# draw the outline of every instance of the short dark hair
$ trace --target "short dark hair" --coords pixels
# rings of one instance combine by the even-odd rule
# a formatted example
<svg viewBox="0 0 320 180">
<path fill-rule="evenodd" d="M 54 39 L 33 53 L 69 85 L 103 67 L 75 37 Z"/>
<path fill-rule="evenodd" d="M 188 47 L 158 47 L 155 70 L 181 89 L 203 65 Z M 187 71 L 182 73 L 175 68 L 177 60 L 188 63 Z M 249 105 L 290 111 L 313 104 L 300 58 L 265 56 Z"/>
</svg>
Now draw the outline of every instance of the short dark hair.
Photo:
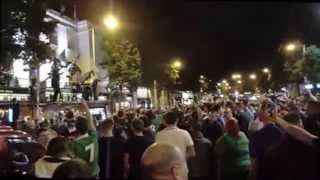
<svg viewBox="0 0 320 180">
<path fill-rule="evenodd" d="M 136 119 L 132 121 L 132 126 L 133 130 L 138 131 L 139 131 L 139 132 L 144 130 L 144 122 L 140 119 Z"/>
<path fill-rule="evenodd" d="M 68 119 L 70 119 L 74 118 L 74 114 L 73 113 L 70 109 L 66 109 L 66 112 L 65 117 Z"/>
<path fill-rule="evenodd" d="M 52 156 L 54 157 L 59 156 L 65 153 L 70 151 L 69 147 L 69 143 L 67 139 L 64 137 L 60 137 L 62 136 L 51 139 L 48 145 L 47 150 L 47 155 Z"/>
<path fill-rule="evenodd" d="M 178 122 L 178 120 L 177 113 L 172 111 L 170 111 L 166 113 L 163 118 L 167 124 L 174 124 Z"/>
<path fill-rule="evenodd" d="M 46 120 L 44 121 L 39 124 L 39 127 L 42 129 L 49 129 L 50 125 L 48 121 Z"/>
<path fill-rule="evenodd" d="M 152 119 L 151 119 L 147 116 L 143 116 L 139 118 L 144 122 L 144 127 L 150 127 L 148 126 L 152 125 Z"/>
<path fill-rule="evenodd" d="M 88 131 L 89 126 L 87 118 L 80 116 L 78 118 L 77 116 L 76 127 L 77 131 L 81 134 L 80 135 L 87 133 Z"/>
<path fill-rule="evenodd" d="M 59 178 L 82 178 L 80 179 L 86 178 L 90 178 L 90 170 L 89 166 L 84 160 L 78 159 L 72 159 L 74 160 L 67 161 L 57 167 L 58 168 L 54 171 L 53 176 L 54 179 Z"/>
<path fill-rule="evenodd" d="M 222 107 L 218 104 L 215 104 L 212 109 L 214 113 L 215 112 L 218 112 L 221 108 Z"/>
<path fill-rule="evenodd" d="M 111 119 L 107 119 L 101 123 L 101 126 L 102 130 L 110 129 L 114 124 L 113 120 Z"/>
<path fill-rule="evenodd" d="M 290 113 L 286 115 L 283 117 L 283 119 L 291 124 L 298 125 L 301 121 L 300 116 L 298 114 L 294 113 Z"/>
</svg>

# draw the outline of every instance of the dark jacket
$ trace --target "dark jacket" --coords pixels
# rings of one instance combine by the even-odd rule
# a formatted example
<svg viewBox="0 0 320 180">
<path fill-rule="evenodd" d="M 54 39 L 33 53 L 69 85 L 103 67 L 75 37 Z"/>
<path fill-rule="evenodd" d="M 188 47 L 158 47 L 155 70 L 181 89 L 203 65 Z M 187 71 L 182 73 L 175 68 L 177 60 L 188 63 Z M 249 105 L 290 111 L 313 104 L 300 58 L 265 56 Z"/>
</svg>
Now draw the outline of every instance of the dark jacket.
<svg viewBox="0 0 320 180">
<path fill-rule="evenodd" d="M 196 155 L 196 156 L 189 159 L 188 162 L 189 172 L 189 176 L 193 178 L 196 177 L 209 177 L 211 173 L 210 170 L 212 166 L 213 154 L 213 147 L 211 141 L 203 136 L 201 132 L 193 138 Z"/>
<path fill-rule="evenodd" d="M 123 161 L 124 153 L 124 142 L 122 139 L 114 137 L 101 137 L 98 142 L 99 144 L 99 164 L 100 170 L 99 175 L 100 179 L 121 179 L 123 178 L 124 170 L 124 159 Z"/>
</svg>

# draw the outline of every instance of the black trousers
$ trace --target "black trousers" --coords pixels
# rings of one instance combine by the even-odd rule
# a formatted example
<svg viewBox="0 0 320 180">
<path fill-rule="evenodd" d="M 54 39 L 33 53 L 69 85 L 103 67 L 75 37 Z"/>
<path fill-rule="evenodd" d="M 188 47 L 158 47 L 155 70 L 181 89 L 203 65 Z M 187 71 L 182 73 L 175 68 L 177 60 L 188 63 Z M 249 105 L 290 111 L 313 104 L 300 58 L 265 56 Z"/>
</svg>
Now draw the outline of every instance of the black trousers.
<svg viewBox="0 0 320 180">
<path fill-rule="evenodd" d="M 56 102 L 57 100 L 57 99 L 59 93 L 61 98 L 61 93 L 60 88 L 54 88 L 54 91 L 53 102 Z"/>
</svg>

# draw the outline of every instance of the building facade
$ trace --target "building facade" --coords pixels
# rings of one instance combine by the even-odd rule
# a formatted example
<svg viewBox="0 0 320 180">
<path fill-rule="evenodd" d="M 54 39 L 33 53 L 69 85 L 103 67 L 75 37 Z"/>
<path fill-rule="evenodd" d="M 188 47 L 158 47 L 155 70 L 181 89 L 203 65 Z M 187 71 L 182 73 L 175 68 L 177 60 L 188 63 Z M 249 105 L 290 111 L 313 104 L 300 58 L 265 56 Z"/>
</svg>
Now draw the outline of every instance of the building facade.
<svg viewBox="0 0 320 180">
<path fill-rule="evenodd" d="M 102 87 L 107 84 L 107 76 L 106 69 L 97 68 L 97 63 L 101 62 L 102 57 L 100 47 L 101 39 L 97 40 L 96 36 L 100 37 L 99 33 L 89 21 L 85 20 L 78 20 L 65 16 L 54 10 L 48 10 L 46 21 L 58 21 L 53 34 L 49 38 L 44 35 L 39 37 L 41 41 L 48 41 L 55 53 L 55 56 L 65 65 L 73 63 L 79 67 L 82 75 L 88 74 L 90 72 L 94 72 L 100 81 L 99 82 L 100 91 L 104 91 Z M 31 84 L 30 78 L 33 76 L 32 72 L 28 71 L 28 66 L 24 64 L 22 59 L 15 59 L 10 72 L 13 78 L 7 89 L 13 88 L 14 89 L 29 88 Z M 41 92 L 44 93 L 45 98 L 48 99 L 53 93 L 51 85 L 51 77 L 50 75 L 53 63 L 52 60 L 47 60 L 39 66 L 39 76 L 41 87 Z M 59 71 L 60 75 L 60 87 L 62 91 L 62 94 L 67 96 L 71 95 L 70 88 L 71 83 L 70 80 L 70 66 L 61 68 Z M 0 93 L 0 101 L 9 100 L 13 98 L 14 96 L 4 93 Z M 25 95 L 21 96 L 18 100 L 27 100 L 29 93 L 25 91 Z M 8 93 L 12 91 L 4 91 Z"/>
</svg>

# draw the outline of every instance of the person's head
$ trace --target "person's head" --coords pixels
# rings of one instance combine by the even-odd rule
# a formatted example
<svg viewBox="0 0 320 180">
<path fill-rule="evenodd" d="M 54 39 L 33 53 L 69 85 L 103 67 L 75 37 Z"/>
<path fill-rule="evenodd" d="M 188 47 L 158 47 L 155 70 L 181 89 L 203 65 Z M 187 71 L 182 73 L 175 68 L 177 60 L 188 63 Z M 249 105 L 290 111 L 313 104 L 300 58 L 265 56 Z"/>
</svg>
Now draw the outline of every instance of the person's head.
<svg viewBox="0 0 320 180">
<path fill-rule="evenodd" d="M 163 118 L 166 124 L 169 125 L 175 125 L 179 122 L 178 121 L 177 113 L 173 111 L 170 111 L 166 113 Z"/>
<path fill-rule="evenodd" d="M 153 111 L 152 110 L 148 110 L 145 114 L 148 118 L 152 120 L 153 119 L 155 118 L 155 115 Z"/>
<path fill-rule="evenodd" d="M 40 129 L 43 130 L 48 130 L 50 126 L 49 122 L 46 120 L 42 122 L 39 124 Z"/>
<path fill-rule="evenodd" d="M 80 135 L 82 135 L 88 132 L 88 130 L 89 126 L 88 121 L 85 117 L 79 116 L 78 118 L 77 116 L 76 125 L 76 129 Z"/>
<path fill-rule="evenodd" d="M 64 178 L 69 179 L 75 179 L 79 178 L 83 179 L 90 178 L 90 170 L 89 166 L 84 160 L 78 159 L 72 159 L 74 160 L 67 161 L 62 164 L 59 166 L 57 168 L 54 172 L 53 174 L 53 178 L 56 179 Z"/>
<path fill-rule="evenodd" d="M 147 148 L 144 153 L 141 160 L 142 166 L 142 171 L 144 179 L 149 180 L 165 179 L 180 180 L 188 180 L 188 170 L 185 158 L 180 150 L 176 147 L 172 145 L 166 144 L 157 144 L 155 143 Z"/>
<path fill-rule="evenodd" d="M 303 128 L 302 120 L 301 119 L 298 114 L 294 113 L 291 113 L 287 114 L 282 118 L 289 123 Z"/>
<path fill-rule="evenodd" d="M 49 141 L 49 143 L 47 147 L 47 152 L 46 154 L 50 156 L 57 157 L 66 156 L 70 155 L 69 143 L 67 139 L 64 137 L 55 137 Z"/>
<path fill-rule="evenodd" d="M 101 129 L 102 133 L 112 132 L 114 125 L 114 123 L 112 119 L 107 119 L 101 123 Z"/>
<path fill-rule="evenodd" d="M 65 118 L 69 120 L 73 119 L 74 117 L 74 116 L 73 112 L 69 109 L 67 109 L 69 108 L 65 109 Z"/>
<path fill-rule="evenodd" d="M 119 116 L 117 117 L 121 117 L 120 118 L 124 116 L 124 112 L 121 108 L 121 110 L 119 110 L 117 115 Z"/>
<path fill-rule="evenodd" d="M 293 102 L 292 101 L 288 103 L 287 107 L 290 112 L 298 112 L 299 110 L 298 106 Z"/>
<path fill-rule="evenodd" d="M 238 123 L 236 119 L 233 118 L 233 119 L 228 120 L 226 123 L 225 128 L 225 132 L 231 136 L 237 138 L 239 136 L 240 128 Z"/>
<path fill-rule="evenodd" d="M 320 114 L 320 102 L 318 101 L 309 101 L 307 105 L 307 112 L 313 114 Z"/>
<path fill-rule="evenodd" d="M 144 122 L 144 127 L 146 127 L 146 128 L 152 125 L 152 119 L 148 118 L 148 116 L 143 116 L 139 118 Z"/>
<path fill-rule="evenodd" d="M 132 121 L 132 128 L 134 132 L 143 132 L 144 128 L 144 122 L 140 119 L 136 119 Z"/>
<path fill-rule="evenodd" d="M 233 118 L 233 114 L 231 109 L 230 108 L 226 108 L 224 112 L 224 117 L 226 120 L 227 121 L 232 119 Z"/>
<path fill-rule="evenodd" d="M 221 105 L 219 104 L 214 104 L 216 105 L 212 106 L 212 112 L 216 113 L 220 113 L 221 109 Z"/>
</svg>

